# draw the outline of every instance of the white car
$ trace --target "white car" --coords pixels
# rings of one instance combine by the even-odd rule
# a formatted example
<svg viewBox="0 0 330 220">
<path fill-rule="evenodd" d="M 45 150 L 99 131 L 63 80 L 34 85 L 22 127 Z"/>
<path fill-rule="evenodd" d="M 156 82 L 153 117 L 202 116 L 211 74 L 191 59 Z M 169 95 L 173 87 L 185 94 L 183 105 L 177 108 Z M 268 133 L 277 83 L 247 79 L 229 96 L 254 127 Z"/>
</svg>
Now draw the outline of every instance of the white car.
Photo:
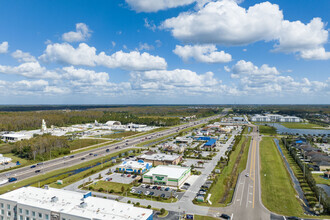
<svg viewBox="0 0 330 220">
<path fill-rule="evenodd" d="M 145 195 L 149 195 L 149 193 L 151 192 L 147 191 L 146 190 Z"/>
<path fill-rule="evenodd" d="M 135 191 L 137 190 L 133 189 L 129 192 L 134 193 L 135 193 Z"/>
<path fill-rule="evenodd" d="M 146 185 L 144 184 L 139 185 L 143 188 L 145 188 Z"/>
<path fill-rule="evenodd" d="M 246 173 L 245 176 L 248 177 L 249 177 L 249 173 Z"/>
</svg>

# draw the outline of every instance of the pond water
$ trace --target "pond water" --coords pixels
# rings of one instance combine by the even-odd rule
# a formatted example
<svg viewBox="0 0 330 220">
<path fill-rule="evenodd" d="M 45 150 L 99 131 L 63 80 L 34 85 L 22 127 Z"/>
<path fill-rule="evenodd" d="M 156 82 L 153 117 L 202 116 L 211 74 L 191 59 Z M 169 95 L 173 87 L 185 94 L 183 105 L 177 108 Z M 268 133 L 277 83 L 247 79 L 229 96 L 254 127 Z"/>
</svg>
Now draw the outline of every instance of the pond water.
<svg viewBox="0 0 330 220">
<path fill-rule="evenodd" d="M 294 129 L 288 128 L 280 124 L 276 123 L 262 123 L 263 125 L 266 124 L 270 126 L 272 126 L 276 128 L 277 129 L 277 133 L 280 134 L 286 133 L 291 134 L 296 134 L 298 133 L 300 135 L 317 135 L 330 135 L 330 130 L 314 129 Z"/>
</svg>

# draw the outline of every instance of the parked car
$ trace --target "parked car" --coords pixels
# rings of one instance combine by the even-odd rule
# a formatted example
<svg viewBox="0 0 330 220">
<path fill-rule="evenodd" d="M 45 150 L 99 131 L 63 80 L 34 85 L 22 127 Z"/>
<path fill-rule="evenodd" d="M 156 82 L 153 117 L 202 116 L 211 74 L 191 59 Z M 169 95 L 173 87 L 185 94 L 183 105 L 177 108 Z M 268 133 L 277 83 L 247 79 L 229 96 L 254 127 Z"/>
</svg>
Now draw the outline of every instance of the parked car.
<svg viewBox="0 0 330 220">
<path fill-rule="evenodd" d="M 249 173 L 246 173 L 245 176 L 248 177 L 249 177 Z"/>
<path fill-rule="evenodd" d="M 131 189 L 130 193 L 131 191 L 131 193 L 135 193 L 136 190 L 135 189 Z"/>
<path fill-rule="evenodd" d="M 154 192 L 150 192 L 149 196 L 150 194 L 151 196 L 154 195 Z"/>
<path fill-rule="evenodd" d="M 142 194 L 142 191 L 141 190 L 136 193 L 141 194 Z"/>
<path fill-rule="evenodd" d="M 168 186 L 166 189 L 165 187 L 165 191 L 169 191 L 170 189 Z"/>
<path fill-rule="evenodd" d="M 147 191 L 143 194 L 148 195 L 149 195 L 149 193 L 151 192 Z"/>
<path fill-rule="evenodd" d="M 230 216 L 226 214 L 221 214 L 221 216 L 220 217 L 224 219 L 230 220 Z"/>
<path fill-rule="evenodd" d="M 158 185 L 157 190 L 160 190 L 162 188 L 159 186 Z"/>
<path fill-rule="evenodd" d="M 161 196 L 161 198 L 165 198 L 165 194 L 161 194 L 160 198 Z"/>
<path fill-rule="evenodd" d="M 190 186 L 190 184 L 186 182 L 186 183 L 183 184 L 186 186 Z"/>
<path fill-rule="evenodd" d="M 157 189 L 157 186 L 153 186 L 152 189 Z"/>
<path fill-rule="evenodd" d="M 143 188 L 145 188 L 147 186 L 144 184 L 139 185 Z"/>
<path fill-rule="evenodd" d="M 145 189 L 146 187 L 147 189 L 150 188 L 150 185 L 146 185 Z"/>
<path fill-rule="evenodd" d="M 132 174 L 128 174 L 127 177 L 130 177 L 131 175 Z"/>
<path fill-rule="evenodd" d="M 299 220 L 301 219 L 295 216 L 291 216 L 286 218 L 289 220 Z"/>
<path fill-rule="evenodd" d="M 11 178 L 8 178 L 8 182 L 12 182 L 17 181 L 17 178 L 13 177 L 9 177 Z"/>
<path fill-rule="evenodd" d="M 36 166 L 37 165 L 33 165 L 29 168 L 35 168 Z"/>
</svg>

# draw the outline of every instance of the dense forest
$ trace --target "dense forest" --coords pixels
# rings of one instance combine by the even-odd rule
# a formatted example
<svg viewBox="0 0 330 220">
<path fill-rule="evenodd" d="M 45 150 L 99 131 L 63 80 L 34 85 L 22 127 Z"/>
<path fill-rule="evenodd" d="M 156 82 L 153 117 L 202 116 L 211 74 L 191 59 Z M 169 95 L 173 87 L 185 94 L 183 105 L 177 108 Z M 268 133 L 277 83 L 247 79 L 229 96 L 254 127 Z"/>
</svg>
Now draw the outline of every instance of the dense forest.
<svg viewBox="0 0 330 220">
<path fill-rule="evenodd" d="M 61 137 L 53 136 L 46 134 L 41 136 L 37 136 L 31 139 L 27 140 L 23 140 L 15 143 L 15 147 L 13 148 L 12 153 L 17 156 L 23 158 L 31 160 L 46 160 L 51 158 L 55 158 L 61 155 L 70 154 L 70 149 L 68 143 L 67 137 Z"/>
<path fill-rule="evenodd" d="M 105 109 L 75 110 L 59 110 L 35 111 L 13 112 L 0 112 L 0 131 L 13 131 L 37 129 L 41 127 L 41 122 L 44 118 L 48 126 L 52 125 L 57 126 L 67 126 L 75 124 L 92 123 L 96 120 L 100 123 L 104 123 L 110 120 L 114 120 L 119 121 L 123 124 L 132 123 L 144 124 L 156 126 L 170 126 L 179 124 L 180 120 L 179 116 L 195 115 L 198 117 L 204 117 L 213 115 L 222 111 L 221 109 L 215 108 L 197 108 L 199 109 L 184 107 L 176 107 L 150 106 L 148 107 L 125 107 Z"/>
</svg>

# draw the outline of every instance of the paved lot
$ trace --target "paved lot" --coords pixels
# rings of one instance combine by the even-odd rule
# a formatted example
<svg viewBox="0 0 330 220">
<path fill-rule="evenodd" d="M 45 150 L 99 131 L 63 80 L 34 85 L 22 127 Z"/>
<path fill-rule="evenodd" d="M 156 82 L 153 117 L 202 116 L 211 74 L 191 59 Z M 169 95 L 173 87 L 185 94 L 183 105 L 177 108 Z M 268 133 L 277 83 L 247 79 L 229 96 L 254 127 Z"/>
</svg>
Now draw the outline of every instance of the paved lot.
<svg viewBox="0 0 330 220">
<path fill-rule="evenodd" d="M 16 165 L 16 163 L 13 163 L 11 162 L 7 164 L 0 165 L 0 170 L 3 170 L 8 169 L 12 167 L 15 167 Z"/>
<path fill-rule="evenodd" d="M 157 190 L 158 189 L 151 189 L 156 185 L 150 185 L 150 188 L 142 187 L 142 185 L 138 187 L 133 187 L 131 188 L 135 190 L 135 193 L 139 192 L 137 191 L 142 191 L 142 194 L 144 194 L 144 196 L 147 191 L 149 192 L 148 194 L 152 192 L 154 193 L 153 197 L 155 197 L 159 196 L 163 194 L 165 195 L 165 198 L 170 198 L 172 196 L 177 197 L 179 200 L 183 195 L 185 193 L 181 192 L 176 192 L 176 189 L 170 188 L 168 186 L 169 190 L 167 191 L 165 191 L 165 188 L 167 188 L 167 186 L 162 186 L 161 189 Z"/>
<path fill-rule="evenodd" d="M 128 184 L 132 183 L 134 180 L 135 179 L 131 177 L 135 175 L 130 175 L 128 178 L 128 174 L 124 174 L 123 177 L 121 173 L 114 173 L 110 175 L 108 175 L 102 179 L 105 180 L 108 178 L 112 178 L 111 182 L 115 182 L 119 183 Z"/>
</svg>

